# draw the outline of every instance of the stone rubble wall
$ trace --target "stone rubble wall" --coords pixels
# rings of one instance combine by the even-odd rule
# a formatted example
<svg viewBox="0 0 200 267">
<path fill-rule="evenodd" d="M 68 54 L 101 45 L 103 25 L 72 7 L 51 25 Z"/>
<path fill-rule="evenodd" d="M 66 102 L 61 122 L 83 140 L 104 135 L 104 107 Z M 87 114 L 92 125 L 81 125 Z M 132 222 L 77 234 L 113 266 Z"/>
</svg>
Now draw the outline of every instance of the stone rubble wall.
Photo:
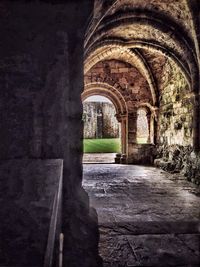
<svg viewBox="0 0 200 267">
<path fill-rule="evenodd" d="M 84 131 L 84 138 L 118 138 L 119 136 L 119 124 L 115 116 L 115 109 L 113 105 L 114 104 L 109 103 L 95 102 L 84 102 L 83 105 L 83 109 Z"/>
<path fill-rule="evenodd" d="M 185 146 L 192 145 L 192 135 L 193 137 L 192 128 L 192 116 L 193 104 L 190 97 L 191 96 L 190 91 L 185 79 L 179 70 L 173 65 L 168 61 L 165 66 L 164 73 L 162 80 L 162 85 L 160 99 L 159 122 L 159 144 L 175 145 L 176 144 Z"/>
<path fill-rule="evenodd" d="M 181 172 L 191 181 L 200 184 L 200 155 L 194 152 L 192 147 L 193 141 L 193 103 L 190 90 L 184 77 L 178 69 L 168 61 L 162 71 L 166 74 L 162 76 L 162 85 L 160 99 L 160 106 L 158 124 L 158 145 L 156 155 L 155 165 L 167 171 L 174 172 Z"/>
<path fill-rule="evenodd" d="M 157 157 L 154 161 L 155 166 L 159 167 L 166 171 L 174 173 L 179 173 L 179 172 L 185 176 L 187 180 L 197 184 L 198 185 L 200 185 L 200 153 L 198 152 L 194 152 L 192 148 L 192 146 L 187 146 L 173 145 L 171 146 L 167 146 L 159 147 L 157 150 Z"/>
</svg>

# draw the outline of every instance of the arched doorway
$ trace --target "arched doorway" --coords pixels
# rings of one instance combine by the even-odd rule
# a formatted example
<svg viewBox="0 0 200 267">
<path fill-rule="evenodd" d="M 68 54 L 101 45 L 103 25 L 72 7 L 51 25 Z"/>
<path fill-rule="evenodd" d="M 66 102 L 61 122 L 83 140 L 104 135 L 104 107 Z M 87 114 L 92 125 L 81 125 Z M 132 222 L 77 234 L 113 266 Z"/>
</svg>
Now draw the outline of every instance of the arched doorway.
<svg viewBox="0 0 200 267">
<path fill-rule="evenodd" d="M 114 160 L 116 153 L 121 153 L 121 123 L 117 120 L 116 116 L 117 112 L 115 106 L 110 99 L 104 96 L 100 95 L 91 95 L 93 96 L 86 97 L 83 101 L 83 111 L 84 133 L 83 147 L 84 155 L 83 162 L 104 162 L 109 163 L 114 162 Z"/>
<path fill-rule="evenodd" d="M 120 130 L 120 150 L 121 154 L 126 154 L 128 142 L 127 141 L 127 127 L 128 115 L 126 103 L 123 97 L 119 91 L 118 91 L 113 87 L 108 84 L 104 83 L 98 83 L 100 82 L 96 83 L 92 83 L 86 84 L 84 88 L 84 92 L 82 94 L 82 102 L 84 103 L 85 100 L 90 97 L 95 96 L 99 96 L 104 97 L 110 101 L 113 105 L 115 110 L 115 117 L 116 119 L 119 124 Z"/>
</svg>

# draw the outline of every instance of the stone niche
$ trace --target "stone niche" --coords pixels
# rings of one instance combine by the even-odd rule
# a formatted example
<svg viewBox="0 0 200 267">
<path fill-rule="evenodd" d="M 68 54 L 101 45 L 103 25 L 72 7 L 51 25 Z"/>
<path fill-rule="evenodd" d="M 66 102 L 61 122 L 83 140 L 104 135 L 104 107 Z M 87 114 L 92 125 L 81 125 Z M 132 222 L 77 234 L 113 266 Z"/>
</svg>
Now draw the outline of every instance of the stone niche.
<svg viewBox="0 0 200 267">
<path fill-rule="evenodd" d="M 89 138 L 93 139 L 98 138 L 118 138 L 119 136 L 119 124 L 115 116 L 116 111 L 115 110 L 114 106 L 110 103 L 96 102 L 84 102 L 83 105 L 83 109 L 84 131 L 84 138 Z"/>
</svg>

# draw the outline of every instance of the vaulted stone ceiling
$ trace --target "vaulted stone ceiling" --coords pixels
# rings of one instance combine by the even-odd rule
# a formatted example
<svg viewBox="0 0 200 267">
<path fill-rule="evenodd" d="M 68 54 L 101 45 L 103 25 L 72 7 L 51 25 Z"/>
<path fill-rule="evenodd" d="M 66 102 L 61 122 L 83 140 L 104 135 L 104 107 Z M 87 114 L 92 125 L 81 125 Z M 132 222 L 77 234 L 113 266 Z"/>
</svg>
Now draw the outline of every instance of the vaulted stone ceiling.
<svg viewBox="0 0 200 267">
<path fill-rule="evenodd" d="M 159 105 L 160 90 L 163 88 L 163 75 L 167 75 L 166 70 L 170 73 L 169 69 L 175 70 L 178 77 L 183 77 L 190 90 L 195 92 L 199 86 L 198 48 L 195 42 L 196 38 L 194 21 L 186 0 L 120 0 L 116 1 L 110 0 L 96 0 L 95 5 L 94 16 L 90 24 L 86 35 L 85 46 L 85 73 L 87 78 L 91 73 L 95 74 L 95 69 L 100 63 L 105 64 L 113 60 L 122 62 L 135 69 L 137 73 L 137 79 L 145 79 L 147 84 L 145 87 L 150 93 L 149 101 L 154 107 Z M 130 95 L 131 81 L 127 86 Z M 93 81 L 99 79 L 93 75 Z M 85 78 L 85 83 L 88 84 L 89 80 Z M 110 73 L 113 73 L 111 65 Z M 140 100 L 146 102 L 145 98 Z M 96 76 L 100 75 L 96 72 Z M 115 83 L 119 83 L 118 79 Z"/>
</svg>

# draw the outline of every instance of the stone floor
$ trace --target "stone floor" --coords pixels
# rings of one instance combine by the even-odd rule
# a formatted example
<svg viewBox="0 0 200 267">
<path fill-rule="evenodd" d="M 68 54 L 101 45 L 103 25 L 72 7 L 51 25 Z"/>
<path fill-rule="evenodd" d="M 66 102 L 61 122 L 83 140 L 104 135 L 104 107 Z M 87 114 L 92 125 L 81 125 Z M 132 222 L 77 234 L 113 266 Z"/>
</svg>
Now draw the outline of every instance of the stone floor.
<svg viewBox="0 0 200 267">
<path fill-rule="evenodd" d="M 102 164 L 84 164 L 84 179 L 83 184 L 90 197 L 91 205 L 96 208 L 99 217 L 100 239 L 99 250 L 104 262 L 104 267 L 141 266 L 163 267 L 168 266 L 199 266 L 200 262 L 200 237 L 199 233 L 200 227 L 200 193 L 196 187 L 177 174 L 171 175 L 153 167 L 148 167 L 128 165 Z"/>
<path fill-rule="evenodd" d="M 83 159 L 83 163 L 114 163 L 115 160 L 114 160 L 116 153 L 84 153 Z"/>
</svg>

